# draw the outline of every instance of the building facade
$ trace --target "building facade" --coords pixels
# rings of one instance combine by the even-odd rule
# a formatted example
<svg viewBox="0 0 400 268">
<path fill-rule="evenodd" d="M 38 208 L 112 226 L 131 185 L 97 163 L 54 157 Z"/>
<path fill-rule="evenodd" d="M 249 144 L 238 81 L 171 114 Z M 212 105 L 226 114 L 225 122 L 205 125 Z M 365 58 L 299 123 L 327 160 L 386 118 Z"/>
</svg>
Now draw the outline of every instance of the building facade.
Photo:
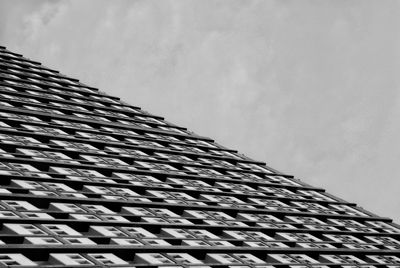
<svg viewBox="0 0 400 268">
<path fill-rule="evenodd" d="M 252 160 L 205 137 L 200 136 L 106 94 L 1 47 L 0 52 L 0 267 L 156 267 L 173 268 L 186 267 L 279 268 L 400 267 L 400 227 L 387 218 L 379 217 L 351 203 L 332 196 L 322 189 L 310 186 L 288 174 L 282 174 L 260 162 Z"/>
</svg>

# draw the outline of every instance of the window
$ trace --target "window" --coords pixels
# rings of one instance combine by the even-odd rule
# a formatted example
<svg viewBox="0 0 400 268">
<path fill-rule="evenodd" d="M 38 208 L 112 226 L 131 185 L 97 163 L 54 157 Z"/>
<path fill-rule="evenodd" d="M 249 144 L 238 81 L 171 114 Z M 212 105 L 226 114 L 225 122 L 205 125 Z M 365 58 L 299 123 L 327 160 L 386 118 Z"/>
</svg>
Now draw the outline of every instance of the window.
<svg viewBox="0 0 400 268">
<path fill-rule="evenodd" d="M 392 225 L 384 222 L 378 221 L 366 221 L 365 223 L 375 228 L 382 228 L 383 230 L 384 231 L 390 233 L 400 233 L 400 229 L 395 227 Z"/>
<path fill-rule="evenodd" d="M 10 207 L 15 210 L 22 210 L 35 211 L 39 211 L 41 210 L 28 202 L 24 201 L 23 201 L 5 200 L 2 202 L 6 204 Z"/>
<path fill-rule="evenodd" d="M 94 156 L 86 155 L 81 155 L 81 159 L 82 158 L 87 161 L 95 163 L 96 165 L 103 166 L 124 166 L 129 165 L 119 159 L 115 158 L 105 157 Z"/>
<path fill-rule="evenodd" d="M 303 264 L 308 263 L 319 263 L 316 260 L 304 254 L 268 254 L 268 256 L 267 260 L 271 262 L 286 263 L 290 264 L 301 263 Z"/>
<path fill-rule="evenodd" d="M 74 244 L 91 245 L 96 245 L 96 243 L 92 241 L 92 240 L 88 238 L 78 237 L 66 237 L 62 238 L 62 240 L 69 244 Z"/>
<path fill-rule="evenodd" d="M 352 255 L 321 255 L 320 258 L 322 261 L 323 262 L 327 262 L 339 264 L 342 263 L 349 263 L 360 264 L 365 263 L 364 261 Z"/>
<path fill-rule="evenodd" d="M 257 231 L 248 231 L 246 232 L 249 236 L 250 234 L 254 239 L 258 240 L 267 241 L 269 241 L 273 239 L 269 236 L 261 232 Z"/>
<path fill-rule="evenodd" d="M 104 178 L 105 176 L 98 172 L 94 170 L 82 169 L 65 168 L 59 167 L 49 167 L 49 171 L 51 172 L 55 172 L 64 175 L 71 175 L 78 176 L 87 177 Z"/>
<path fill-rule="evenodd" d="M 25 189 L 33 189 L 37 190 L 41 189 L 42 190 L 46 190 L 46 188 L 38 182 L 33 181 L 19 180 L 11 180 L 11 182 L 10 186 L 19 187 Z"/>
<path fill-rule="evenodd" d="M 21 217 L 16 214 L 16 213 L 9 211 L 0 211 L 0 218 L 19 218 Z"/>
<path fill-rule="evenodd" d="M 96 214 L 116 214 L 113 211 L 101 205 L 83 205 L 81 206 L 85 208 L 89 211 Z"/>
<path fill-rule="evenodd" d="M 242 219 L 252 221 L 270 222 L 279 223 L 283 221 L 279 219 L 274 216 L 267 214 L 254 214 L 242 213 L 238 213 L 237 219 Z"/>
<path fill-rule="evenodd" d="M 333 230 L 335 231 L 340 230 L 335 227 L 326 225 L 322 225 L 318 224 L 310 225 L 304 224 L 304 227 L 308 229 L 315 230 Z M 357 232 L 361 230 L 362 231 L 366 231 L 365 229 L 357 228 L 346 227 L 346 229 L 351 230 L 349 231 Z"/>
<path fill-rule="evenodd" d="M 147 175 L 137 175 L 125 173 L 115 172 L 113 172 L 113 176 L 115 176 L 121 179 L 127 180 L 138 181 L 146 182 L 161 183 L 161 181 L 151 176 Z"/>
<path fill-rule="evenodd" d="M 43 186 L 44 185 L 51 190 L 58 192 L 77 192 L 74 189 L 62 183 L 57 183 L 43 182 Z"/>
<path fill-rule="evenodd" d="M 212 246 L 227 247 L 233 247 L 235 246 L 231 243 L 227 241 L 223 240 L 210 240 L 206 241 Z"/>
<path fill-rule="evenodd" d="M 296 223 L 313 224 L 322 225 L 326 225 L 326 223 L 321 221 L 321 220 L 311 217 L 292 216 L 291 216 L 286 216 L 285 218 Z"/>
<path fill-rule="evenodd" d="M 70 218 L 80 220 L 96 221 L 100 221 L 101 219 L 98 217 L 94 215 L 88 214 L 70 214 Z"/>
<path fill-rule="evenodd" d="M 65 212 L 75 212 L 75 213 L 79 212 L 83 213 L 87 213 L 85 210 L 78 206 L 74 204 L 66 203 L 50 203 L 49 209 L 53 209 Z"/>
<path fill-rule="evenodd" d="M 229 196 L 219 196 L 215 195 L 201 194 L 200 196 L 204 199 L 215 202 L 235 203 L 239 204 L 243 204 L 245 203 L 241 200 L 235 197 Z"/>
<path fill-rule="evenodd" d="M 228 254 L 222 254 L 224 253 L 219 254 L 210 253 L 206 254 L 206 262 L 211 263 L 231 264 L 242 264 L 242 262 L 232 256 Z"/>
<path fill-rule="evenodd" d="M 323 234 L 323 236 L 331 240 L 332 241 L 338 242 L 351 243 L 358 243 L 362 244 L 366 242 L 362 240 L 351 235 L 343 235 L 327 234 Z"/>
<path fill-rule="evenodd" d="M 124 213 L 128 213 L 132 214 L 136 216 L 154 216 L 154 214 L 148 210 L 144 208 L 136 207 L 122 207 L 121 212 Z"/>
<path fill-rule="evenodd" d="M 223 231 L 224 235 L 230 238 L 233 238 L 243 240 L 254 240 L 254 238 L 245 232 L 243 231 Z M 270 240 L 272 240 L 271 238 Z"/>
<path fill-rule="evenodd" d="M 127 198 L 121 196 L 111 195 L 102 195 L 102 198 L 112 200 L 127 200 Z M 141 202 L 145 202 L 147 201 L 143 201 Z"/>
<path fill-rule="evenodd" d="M 324 201 L 336 201 L 336 200 L 325 195 L 321 193 L 311 190 L 297 190 L 296 193 L 302 195 L 309 197 L 315 200 Z M 299 185 L 297 184 L 286 178 L 284 178 L 286 182 L 290 182 L 286 184 Z"/>
<path fill-rule="evenodd" d="M 206 239 L 218 239 L 221 238 L 212 233 L 206 230 L 200 229 L 189 229 L 189 231 L 197 237 L 199 238 Z"/>
<path fill-rule="evenodd" d="M 34 225 L 30 224 L 4 224 L 3 227 L 3 231 L 6 233 L 12 233 L 22 235 L 48 235 L 47 233 L 38 227 Z"/>
<path fill-rule="evenodd" d="M 121 216 L 111 215 L 101 215 L 100 218 L 105 220 L 108 221 L 115 221 L 124 222 L 128 222 L 130 221 L 125 218 Z"/>
<path fill-rule="evenodd" d="M 137 238 L 156 238 L 157 236 L 153 234 L 141 227 L 121 227 L 121 231 L 122 230 L 129 234 L 129 236 L 131 236 Z"/>
<path fill-rule="evenodd" d="M 216 219 L 223 220 L 234 220 L 234 218 L 230 216 L 223 212 L 215 211 L 207 211 L 207 213 L 211 216 Z"/>
<path fill-rule="evenodd" d="M 161 191 L 147 190 L 146 192 L 150 195 L 162 198 L 180 199 L 187 200 L 194 200 L 196 199 L 186 193 L 178 192 L 173 192 Z"/>
<path fill-rule="evenodd" d="M 42 226 L 50 232 L 56 235 L 63 236 L 81 236 L 82 234 L 76 231 L 67 225 L 61 224 L 43 224 Z"/>
<path fill-rule="evenodd" d="M 166 255 L 173 259 L 177 264 L 202 264 L 204 263 L 195 258 L 189 254 L 185 253 L 167 253 Z"/>
<path fill-rule="evenodd" d="M 385 236 L 366 236 L 364 237 L 371 241 L 375 243 L 384 244 L 400 245 L 400 241 L 395 239 L 391 237 Z"/>
<path fill-rule="evenodd" d="M 168 258 L 163 255 L 159 253 L 139 253 L 135 254 L 134 262 L 137 263 L 143 263 L 155 265 L 160 264 L 173 264 L 174 262 Z"/>
<path fill-rule="evenodd" d="M 372 245 L 366 244 L 343 244 L 343 247 L 351 249 L 378 249 L 378 248 Z"/>
<path fill-rule="evenodd" d="M 194 224 L 190 221 L 185 219 L 175 218 L 177 219 L 170 218 L 172 219 L 168 219 L 168 222 L 172 224 L 177 224 L 188 225 L 192 225 Z"/>
<path fill-rule="evenodd" d="M 343 212 L 348 215 L 361 216 L 366 216 L 368 215 L 358 210 L 347 205 L 341 204 L 332 204 L 330 205 L 329 205 L 331 209 L 334 209 Z"/>
<path fill-rule="evenodd" d="M 64 192 L 60 193 L 60 195 L 65 197 L 80 198 L 87 198 L 87 196 L 83 194 L 79 193 L 73 193 Z"/>
<path fill-rule="evenodd" d="M 140 246 L 144 244 L 135 239 L 131 238 L 112 238 L 111 240 L 111 244 L 125 245 Z"/>
<path fill-rule="evenodd" d="M 383 264 L 400 264 L 400 258 L 396 256 L 378 255 L 367 255 L 367 258 L 371 260 L 373 262 L 375 262 Z"/>
<path fill-rule="evenodd" d="M 93 259 L 97 262 L 103 265 L 122 265 L 127 264 L 129 263 L 125 261 L 113 254 L 109 253 L 96 253 L 92 254 L 87 254 L 87 256 Z"/>
<path fill-rule="evenodd" d="M 304 243 L 297 243 L 295 244 L 303 248 L 332 248 L 332 249 L 336 248 L 336 247 L 328 243 L 317 243 L 308 242 Z"/>
<path fill-rule="evenodd" d="M 115 227 L 109 226 L 91 226 L 89 230 L 89 233 L 93 233 L 105 236 L 118 237 L 125 237 L 128 235 L 123 232 Z"/>
<path fill-rule="evenodd" d="M 202 240 L 182 240 L 182 245 L 195 246 L 210 246 L 210 244 Z"/>
<path fill-rule="evenodd" d="M 37 264 L 33 262 L 22 254 L 0 254 L 0 264 L 7 266 L 19 265 L 30 266 L 37 266 Z"/>
<path fill-rule="evenodd" d="M 279 242 L 275 242 L 257 241 L 244 241 L 244 245 L 252 247 L 263 247 L 280 248 L 289 248 L 289 246 L 288 246 L 283 243 Z"/>
<path fill-rule="evenodd" d="M 278 239 L 282 239 L 292 241 L 297 241 L 314 242 L 319 242 L 322 240 L 320 239 L 319 239 L 310 234 L 306 233 L 277 233 L 276 236 Z"/>
<path fill-rule="evenodd" d="M 157 216 L 164 217 L 168 217 L 166 218 L 173 217 L 178 217 L 180 216 L 167 209 L 155 208 L 150 208 L 150 210 L 154 212 Z"/>
<path fill-rule="evenodd" d="M 56 254 L 52 253 L 54 254 L 50 254 L 49 261 L 50 263 L 68 265 L 92 265 L 93 263 L 86 258 L 79 254 L 71 253 L 72 254 L 64 253 Z"/>
<path fill-rule="evenodd" d="M 206 218 L 212 219 L 212 216 L 211 216 L 204 211 L 187 210 L 185 210 L 183 215 L 189 217 L 194 217 L 200 219 L 208 219 Z"/>
<path fill-rule="evenodd" d="M 21 215 L 27 218 L 31 218 L 31 219 L 35 218 L 42 219 L 54 219 L 53 217 L 46 213 L 42 213 L 28 212 L 20 212 Z"/>
<path fill-rule="evenodd" d="M 246 253 L 242 254 L 231 254 L 235 257 L 239 259 L 244 263 L 249 264 L 261 264 L 265 263 L 264 261 L 258 258 L 251 254 L 247 254 Z"/>
<path fill-rule="evenodd" d="M 171 245 L 171 244 L 162 239 L 142 239 L 143 241 L 144 242 L 150 245 L 155 246 L 166 246 Z"/>
<path fill-rule="evenodd" d="M 62 243 L 53 237 L 26 237 L 24 241 L 30 244 L 45 245 L 63 244 Z"/>
<path fill-rule="evenodd" d="M 116 194 L 126 196 L 141 196 L 130 189 L 126 188 L 119 188 L 113 187 L 111 188 Z"/>
<path fill-rule="evenodd" d="M 180 238 L 196 238 L 196 237 L 188 232 L 188 231 L 181 229 L 166 228 L 162 228 L 161 233 L 163 235 L 171 237 Z"/>
</svg>

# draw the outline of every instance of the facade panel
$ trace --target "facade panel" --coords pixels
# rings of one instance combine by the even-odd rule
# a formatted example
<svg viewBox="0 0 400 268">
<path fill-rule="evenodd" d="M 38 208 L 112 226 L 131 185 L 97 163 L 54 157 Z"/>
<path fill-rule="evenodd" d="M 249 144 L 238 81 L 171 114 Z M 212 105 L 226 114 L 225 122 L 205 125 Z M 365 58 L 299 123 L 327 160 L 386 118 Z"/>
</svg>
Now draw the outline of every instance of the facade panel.
<svg viewBox="0 0 400 268">
<path fill-rule="evenodd" d="M 209 138 L 200 136 L 98 90 L 1 47 L 0 56 L 0 266 L 25 267 L 205 267 L 298 267 L 400 267 L 400 227 L 387 218 L 379 217 L 353 204 L 334 197 L 323 190 L 306 184 L 290 175 L 284 174 L 214 142 Z"/>
</svg>

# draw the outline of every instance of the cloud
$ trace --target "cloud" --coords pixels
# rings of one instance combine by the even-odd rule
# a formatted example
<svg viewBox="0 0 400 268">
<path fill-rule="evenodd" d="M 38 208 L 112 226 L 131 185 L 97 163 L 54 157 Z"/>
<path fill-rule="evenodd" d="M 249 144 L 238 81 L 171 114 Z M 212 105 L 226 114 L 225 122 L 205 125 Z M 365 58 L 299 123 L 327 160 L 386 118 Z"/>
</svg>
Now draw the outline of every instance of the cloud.
<svg viewBox="0 0 400 268">
<path fill-rule="evenodd" d="M 15 9 L 8 1 L 0 10 L 8 10 L 9 15 L 1 18 L 0 39 L 9 47 L 114 95 L 204 135 L 212 137 L 222 144 L 239 150 L 276 168 L 298 176 L 306 182 L 327 188 L 331 193 L 357 203 L 383 216 L 390 216 L 400 221 L 398 192 L 400 171 L 398 167 L 400 126 L 397 121 L 400 111 L 398 90 L 399 79 L 396 73 L 399 67 L 399 37 L 396 27 L 399 22 L 398 2 L 392 1 L 379 2 L 371 1 L 235 1 L 216 1 L 37 1 L 32 5 L 25 2 Z"/>
</svg>

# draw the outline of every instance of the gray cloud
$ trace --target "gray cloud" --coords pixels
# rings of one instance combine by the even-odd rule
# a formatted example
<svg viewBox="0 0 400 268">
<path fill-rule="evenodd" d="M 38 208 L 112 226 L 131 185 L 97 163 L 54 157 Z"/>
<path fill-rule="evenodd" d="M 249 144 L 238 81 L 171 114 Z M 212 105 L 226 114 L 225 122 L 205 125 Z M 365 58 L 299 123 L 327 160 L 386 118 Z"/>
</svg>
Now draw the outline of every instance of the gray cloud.
<svg viewBox="0 0 400 268">
<path fill-rule="evenodd" d="M 360 205 L 383 216 L 390 216 L 400 223 L 399 170 L 398 166 L 400 125 L 396 119 L 400 116 L 399 91 L 399 37 L 396 27 L 399 23 L 399 4 L 395 1 L 187 1 L 97 1 L 35 1 L 35 6 L 28 1 L 2 1 L 0 8 L 0 41 L 10 48 L 110 93 L 201 134 L 215 138 L 221 144 L 232 147 L 258 160 L 263 160 L 273 167 L 298 176 L 307 183 L 326 188 L 331 193 Z"/>
</svg>

